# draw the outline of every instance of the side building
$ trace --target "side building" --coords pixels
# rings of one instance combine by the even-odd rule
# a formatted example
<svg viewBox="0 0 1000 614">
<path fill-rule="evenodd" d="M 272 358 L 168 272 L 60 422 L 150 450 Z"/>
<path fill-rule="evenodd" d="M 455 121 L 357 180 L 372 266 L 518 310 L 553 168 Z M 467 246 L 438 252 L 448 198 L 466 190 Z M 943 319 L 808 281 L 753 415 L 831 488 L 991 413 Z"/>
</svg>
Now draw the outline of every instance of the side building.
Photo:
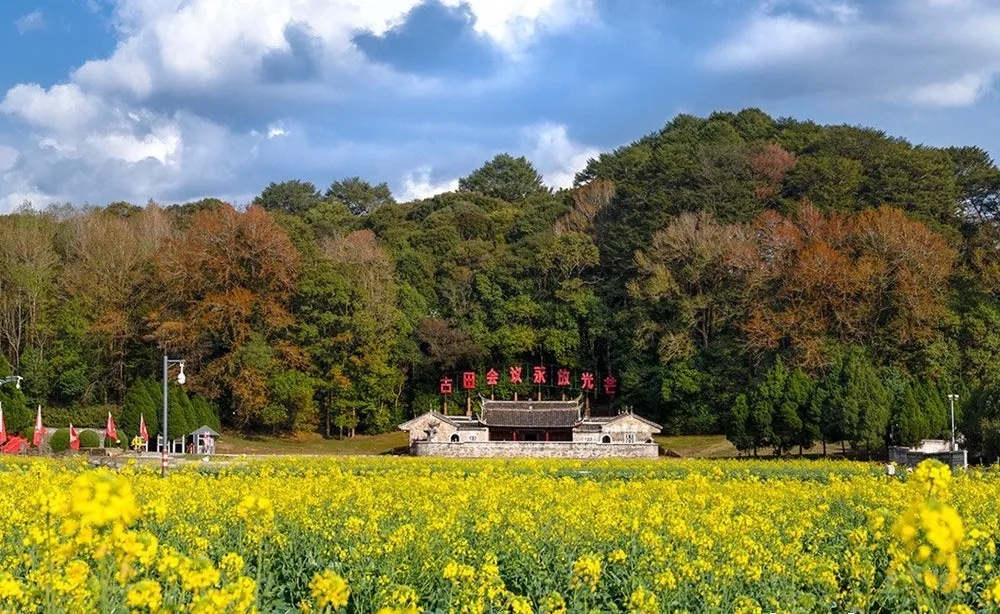
<svg viewBox="0 0 1000 614">
<path fill-rule="evenodd" d="M 507 401 L 480 399 L 478 414 L 457 416 L 431 411 L 400 425 L 399 429 L 409 431 L 410 453 L 417 456 L 443 456 L 476 458 L 499 457 L 548 457 L 581 458 L 622 457 L 631 458 L 656 458 L 660 449 L 651 437 L 663 430 L 660 425 L 632 413 L 624 413 L 613 416 L 591 417 L 582 407 L 579 399 L 571 401 Z"/>
</svg>

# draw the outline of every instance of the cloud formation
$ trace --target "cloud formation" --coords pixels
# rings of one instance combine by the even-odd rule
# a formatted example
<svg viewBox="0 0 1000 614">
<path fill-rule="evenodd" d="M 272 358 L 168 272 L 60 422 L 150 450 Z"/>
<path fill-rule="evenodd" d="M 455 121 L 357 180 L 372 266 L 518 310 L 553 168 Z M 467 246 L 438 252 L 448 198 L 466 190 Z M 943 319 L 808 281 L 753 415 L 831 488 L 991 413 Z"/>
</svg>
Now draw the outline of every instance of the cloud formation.
<svg viewBox="0 0 1000 614">
<path fill-rule="evenodd" d="M 535 164 L 547 185 L 554 188 L 567 188 L 572 186 L 576 174 L 583 169 L 591 158 L 595 158 L 601 153 L 598 148 L 576 142 L 569 138 L 566 125 L 545 123 L 525 129 L 525 135 L 533 144 L 526 156 Z"/>
<path fill-rule="evenodd" d="M 113 16 L 119 42 L 110 56 L 85 62 L 70 73 L 68 81 L 48 87 L 26 82 L 10 88 L 0 100 L 0 112 L 28 128 L 32 139 L 15 145 L 17 155 L 0 176 L 0 210 L 9 209 L 27 198 L 40 200 L 127 199 L 143 203 L 147 198 L 184 199 L 232 191 L 230 180 L 240 160 L 251 160 L 262 151 L 259 144 L 286 135 L 278 120 L 305 106 L 331 104 L 372 95 L 426 96 L 429 85 L 418 76 L 397 74 L 369 61 L 351 40 L 360 31 L 378 36 L 403 22 L 413 8 L 430 0 L 115 0 Z M 593 0 L 439 0 L 446 7 L 464 6 L 471 18 L 470 28 L 502 53 L 514 58 L 544 32 L 556 32 L 588 18 Z M 242 129 L 228 121 L 244 108 L 262 108 L 262 129 Z M 42 18 L 40 13 L 22 18 L 26 25 Z M 215 113 L 200 112 L 214 105 Z"/>
<path fill-rule="evenodd" d="M 14 24 L 19 34 L 25 34 L 29 32 L 43 30 L 47 27 L 43 12 L 40 10 L 36 10 L 22 16 L 15 20 Z"/>
<path fill-rule="evenodd" d="M 883 2 L 819 2 L 815 0 L 772 0 L 764 3 L 729 37 L 709 50 L 702 59 L 708 69 L 737 78 L 762 80 L 780 95 L 806 95 L 835 92 L 839 94 L 921 106 L 947 107 L 972 105 L 990 91 L 1000 66 L 1000 4 L 987 0 L 887 0 Z"/>
</svg>

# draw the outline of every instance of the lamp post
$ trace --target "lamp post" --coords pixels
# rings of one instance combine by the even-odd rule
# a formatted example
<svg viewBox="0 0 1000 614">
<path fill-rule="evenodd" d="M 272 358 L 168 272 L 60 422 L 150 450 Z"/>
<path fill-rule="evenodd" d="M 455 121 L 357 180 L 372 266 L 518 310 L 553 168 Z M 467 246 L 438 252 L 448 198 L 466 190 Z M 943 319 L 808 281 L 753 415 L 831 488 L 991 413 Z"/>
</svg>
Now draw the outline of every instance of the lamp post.
<svg viewBox="0 0 1000 614">
<path fill-rule="evenodd" d="M 955 451 L 957 448 L 955 432 L 955 424 L 954 403 L 959 398 L 957 394 L 952 393 L 948 395 L 950 401 L 951 411 L 951 429 L 952 433 L 951 442 L 951 450 Z"/>
<path fill-rule="evenodd" d="M 186 379 L 184 372 L 184 359 L 170 359 L 165 352 L 163 358 L 163 409 L 162 432 L 162 443 L 161 450 L 162 454 L 161 469 L 161 477 L 166 477 L 169 464 L 168 441 L 168 369 L 171 364 L 178 364 L 180 367 L 180 371 L 177 377 L 177 382 L 182 385 L 185 383 Z"/>
<path fill-rule="evenodd" d="M 21 382 L 23 379 L 23 377 L 14 375 L 16 376 L 10 376 L 0 379 L 0 385 L 10 383 L 15 383 L 15 387 L 20 390 L 21 386 Z"/>
</svg>

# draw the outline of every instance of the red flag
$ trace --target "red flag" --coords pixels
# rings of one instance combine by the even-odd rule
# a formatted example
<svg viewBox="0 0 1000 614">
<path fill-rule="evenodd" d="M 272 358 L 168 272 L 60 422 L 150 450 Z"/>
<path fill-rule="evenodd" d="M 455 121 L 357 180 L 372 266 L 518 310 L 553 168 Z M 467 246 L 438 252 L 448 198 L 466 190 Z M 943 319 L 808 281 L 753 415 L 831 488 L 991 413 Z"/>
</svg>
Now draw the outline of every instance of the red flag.
<svg viewBox="0 0 1000 614">
<path fill-rule="evenodd" d="M 2 402 L 0 405 L 0 446 L 7 441 L 7 436 L 5 422 L 3 416 Z"/>
<path fill-rule="evenodd" d="M 108 414 L 108 419 L 106 427 L 106 437 L 114 439 L 117 444 L 118 440 L 115 424 L 112 417 L 110 411 Z"/>
<path fill-rule="evenodd" d="M 75 428 L 74 428 L 70 422 L 69 429 L 69 445 L 72 450 L 79 450 L 80 444 L 79 440 L 79 436 Z"/>
<path fill-rule="evenodd" d="M 140 421 L 139 434 L 141 439 L 144 443 L 148 443 L 149 438 L 147 428 L 142 413 L 140 417 Z"/>
<path fill-rule="evenodd" d="M 33 437 L 33 444 L 36 448 L 40 447 L 42 438 L 44 434 L 45 430 L 42 423 L 41 406 L 38 405 L 35 425 Z"/>
</svg>

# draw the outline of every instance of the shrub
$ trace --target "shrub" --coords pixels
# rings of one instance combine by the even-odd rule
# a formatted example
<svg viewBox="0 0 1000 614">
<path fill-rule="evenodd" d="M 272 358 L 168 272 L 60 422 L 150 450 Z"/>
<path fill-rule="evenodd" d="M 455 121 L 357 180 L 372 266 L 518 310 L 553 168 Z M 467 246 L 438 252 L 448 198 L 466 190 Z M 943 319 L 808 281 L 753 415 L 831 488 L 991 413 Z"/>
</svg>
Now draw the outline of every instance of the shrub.
<svg viewBox="0 0 1000 614">
<path fill-rule="evenodd" d="M 49 445 L 53 453 L 64 452 L 70 448 L 69 435 L 69 430 L 66 428 L 60 428 L 55 430 L 49 440 Z"/>
<path fill-rule="evenodd" d="M 119 411 L 117 407 L 110 405 L 88 405 L 84 406 L 62 407 L 48 407 L 43 410 L 46 424 L 57 427 L 67 427 L 71 422 L 75 427 L 102 428 L 106 424 L 108 412 L 112 413 L 116 421 L 119 419 Z"/>
<path fill-rule="evenodd" d="M 100 448 L 100 436 L 97 431 L 89 430 L 83 430 L 79 432 L 80 448 Z"/>
</svg>

